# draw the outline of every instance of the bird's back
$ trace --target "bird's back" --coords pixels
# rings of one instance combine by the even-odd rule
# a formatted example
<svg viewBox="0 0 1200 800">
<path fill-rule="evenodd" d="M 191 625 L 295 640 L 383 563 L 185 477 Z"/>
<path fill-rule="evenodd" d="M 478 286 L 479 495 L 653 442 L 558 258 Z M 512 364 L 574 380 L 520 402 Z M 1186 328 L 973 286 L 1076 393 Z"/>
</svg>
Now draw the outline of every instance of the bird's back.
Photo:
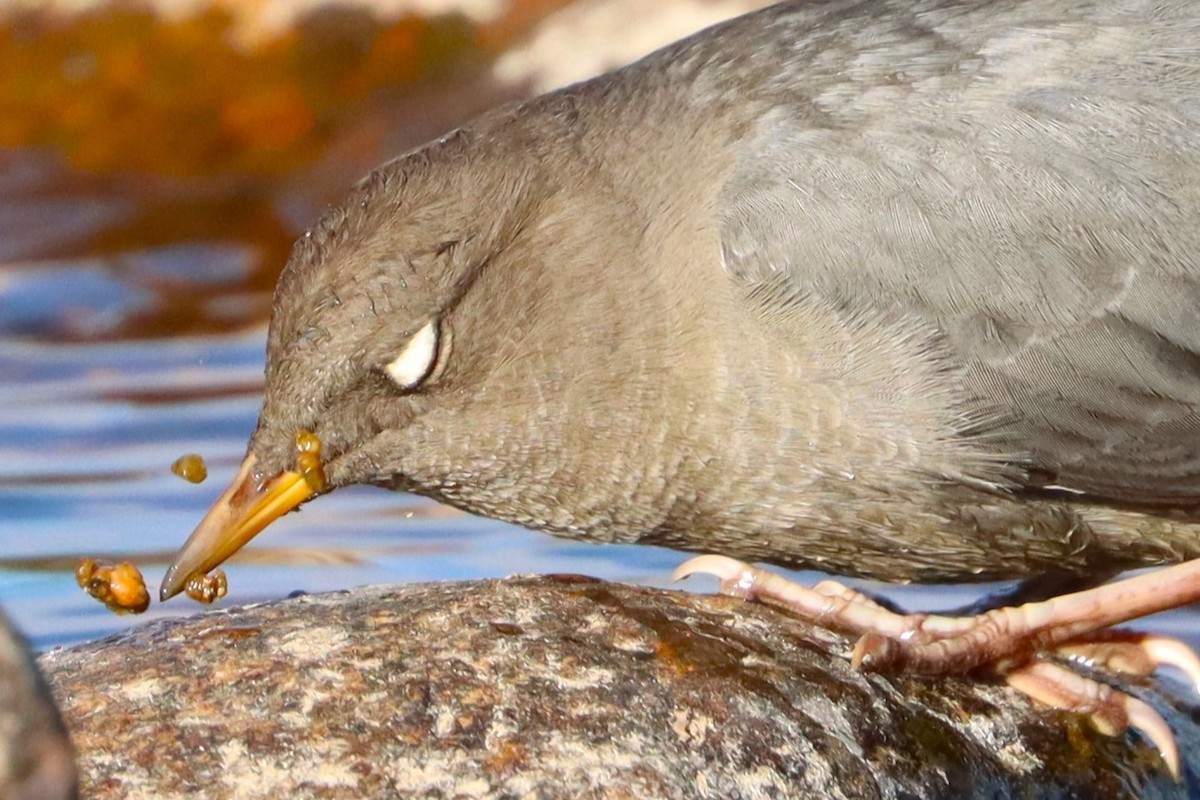
<svg viewBox="0 0 1200 800">
<path fill-rule="evenodd" d="M 1027 485 L 1057 487 L 1135 506 L 1191 508 L 1200 497 L 1200 60 L 1200 2 L 1022 2 L 790 3 L 735 24 L 728 32 L 765 45 L 737 69 L 704 71 L 695 91 L 718 97 L 735 83 L 738 69 L 762 72 L 742 99 L 756 114 L 721 194 L 720 221 L 725 269 L 739 281 L 756 282 L 786 272 L 800 292 L 852 313 L 899 313 L 936 327 L 952 362 L 964 368 L 965 401 L 993 417 L 991 442 L 1020 456 Z"/>
</svg>

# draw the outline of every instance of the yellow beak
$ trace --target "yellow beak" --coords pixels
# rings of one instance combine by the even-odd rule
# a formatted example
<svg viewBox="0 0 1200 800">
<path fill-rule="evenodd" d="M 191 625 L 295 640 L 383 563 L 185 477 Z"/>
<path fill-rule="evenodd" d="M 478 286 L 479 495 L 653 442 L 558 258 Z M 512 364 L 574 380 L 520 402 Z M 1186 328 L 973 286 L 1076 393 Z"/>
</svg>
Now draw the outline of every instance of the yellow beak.
<svg viewBox="0 0 1200 800">
<path fill-rule="evenodd" d="M 259 485 L 252 473 L 257 458 L 251 454 L 245 460 L 229 488 L 220 496 L 189 538 L 166 572 L 160 591 L 160 599 L 164 601 L 183 591 L 192 575 L 204 575 L 225 561 L 273 521 L 316 494 L 311 484 L 297 471 L 283 471 Z"/>
</svg>

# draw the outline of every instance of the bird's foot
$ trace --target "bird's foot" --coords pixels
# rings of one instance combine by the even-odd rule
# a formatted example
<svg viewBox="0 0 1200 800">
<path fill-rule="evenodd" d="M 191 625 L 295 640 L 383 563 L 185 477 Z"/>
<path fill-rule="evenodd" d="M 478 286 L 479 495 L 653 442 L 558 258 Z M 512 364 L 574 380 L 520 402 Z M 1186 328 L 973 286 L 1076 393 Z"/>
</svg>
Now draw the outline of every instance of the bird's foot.
<svg viewBox="0 0 1200 800">
<path fill-rule="evenodd" d="M 1164 664 L 1178 667 L 1200 689 L 1200 659 L 1189 646 L 1171 638 L 1113 630 L 1108 627 L 1170 606 L 1147 608 L 1145 602 L 1130 602 L 1130 598 L 1163 587 L 1148 575 L 1017 607 L 997 609 L 969 617 L 893 613 L 860 592 L 828 579 L 809 589 L 770 572 L 723 556 L 708 555 L 692 559 L 675 570 L 676 581 L 700 572 L 718 577 L 722 593 L 777 605 L 813 623 L 859 634 L 850 660 L 855 667 L 878 672 L 911 672 L 931 675 L 966 674 L 994 676 L 1041 704 L 1086 715 L 1099 731 L 1114 736 L 1130 728 L 1141 731 L 1159 751 L 1172 774 L 1179 777 L 1180 763 L 1174 736 L 1164 719 L 1143 701 L 1072 670 L 1071 665 L 1109 671 L 1130 677 L 1145 677 Z"/>
</svg>

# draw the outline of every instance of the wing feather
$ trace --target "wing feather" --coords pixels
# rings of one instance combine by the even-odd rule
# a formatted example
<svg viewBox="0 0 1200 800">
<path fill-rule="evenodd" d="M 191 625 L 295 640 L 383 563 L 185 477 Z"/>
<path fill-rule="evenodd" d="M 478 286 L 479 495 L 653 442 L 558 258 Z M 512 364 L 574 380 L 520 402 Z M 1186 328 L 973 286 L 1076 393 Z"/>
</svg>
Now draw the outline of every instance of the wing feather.
<svg viewBox="0 0 1200 800">
<path fill-rule="evenodd" d="M 954 14 L 936 4 L 909 20 L 903 38 L 887 27 L 898 13 L 847 26 L 821 46 L 838 58 L 807 53 L 818 73 L 800 94 L 781 88 L 751 136 L 719 198 L 724 267 L 738 281 L 757 282 L 785 272 L 803 292 L 843 308 L 907 314 L 940 330 L 946 348 L 965 371 L 966 395 L 998 411 L 1004 422 L 995 446 L 1026 454 L 1030 485 L 1053 485 L 1128 504 L 1200 506 L 1200 91 L 1200 3 L 1102 4 L 1084 24 L 1065 4 L 1005 3 L 1005 14 L 991 14 L 987 3 Z M 837 60 L 842 67 L 819 72 L 819 65 Z"/>
</svg>

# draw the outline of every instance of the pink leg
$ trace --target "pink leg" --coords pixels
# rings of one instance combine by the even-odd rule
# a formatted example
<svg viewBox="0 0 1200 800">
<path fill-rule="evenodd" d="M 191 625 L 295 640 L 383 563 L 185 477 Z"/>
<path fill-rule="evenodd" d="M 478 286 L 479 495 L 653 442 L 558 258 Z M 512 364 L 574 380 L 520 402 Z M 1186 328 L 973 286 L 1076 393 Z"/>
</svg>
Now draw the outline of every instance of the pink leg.
<svg viewBox="0 0 1200 800">
<path fill-rule="evenodd" d="M 1185 587 L 1183 603 L 1200 594 L 1200 560 L 1116 583 L 1017 607 L 996 609 L 974 617 L 953 617 L 923 614 L 902 615 L 885 610 L 859 593 L 827 580 L 816 589 L 800 586 L 778 575 L 726 557 L 709 555 L 693 558 L 675 570 L 675 580 L 700 572 L 720 578 L 722 593 L 756 599 L 786 608 L 810 621 L 863 634 L 856 648 L 859 664 L 874 670 L 902 669 L 923 674 L 965 673 L 984 666 L 1028 661 L 1034 653 L 1054 650 L 1061 644 L 1094 641 L 1092 635 L 1115 624 L 1174 607 L 1181 580 L 1162 580 L 1164 573 L 1190 567 L 1197 585 Z M 1200 662 L 1180 656 L 1178 642 L 1176 647 L 1154 647 L 1152 652 L 1173 653 L 1165 663 L 1179 663 L 1200 686 Z"/>
<path fill-rule="evenodd" d="M 676 570 L 676 581 L 698 572 L 719 577 L 721 593 L 764 601 L 784 608 L 811 622 L 860 634 L 851 659 L 853 666 L 877 671 L 903 671 L 930 674 L 985 673 L 1003 677 L 1010 685 L 1037 701 L 1056 708 L 1087 714 L 1099 730 L 1115 735 L 1131 727 L 1141 731 L 1159 750 L 1175 777 L 1179 775 L 1179 758 L 1173 736 L 1162 717 L 1143 702 L 1046 659 L 1053 654 L 1089 666 L 1143 678 L 1164 664 L 1179 667 L 1200 690 L 1200 659 L 1187 644 L 1165 637 L 1109 630 L 1108 626 L 1194 600 L 1200 593 L 1200 561 L 1020 607 L 996 609 L 974 617 L 892 613 L 859 592 L 829 580 L 809 589 L 772 573 L 726 557 L 711 555 L 691 559 Z"/>
</svg>

